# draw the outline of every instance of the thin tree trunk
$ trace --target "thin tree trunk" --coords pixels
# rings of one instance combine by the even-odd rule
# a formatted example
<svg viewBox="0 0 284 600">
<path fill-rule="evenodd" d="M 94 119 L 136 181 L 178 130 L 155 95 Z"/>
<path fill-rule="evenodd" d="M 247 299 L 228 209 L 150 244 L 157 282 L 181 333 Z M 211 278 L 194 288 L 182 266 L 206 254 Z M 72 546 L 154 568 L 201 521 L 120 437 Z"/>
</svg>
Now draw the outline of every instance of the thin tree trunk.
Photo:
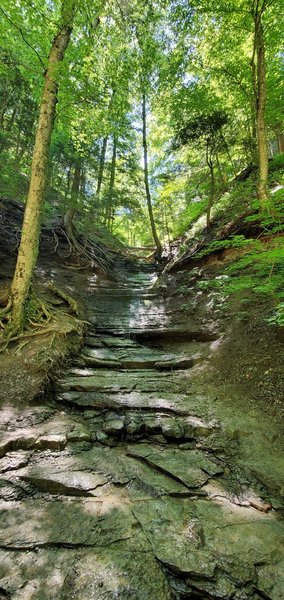
<svg viewBox="0 0 284 600">
<path fill-rule="evenodd" d="M 102 147 L 100 156 L 98 176 L 96 193 L 97 197 L 99 197 L 103 180 L 104 169 L 105 165 L 106 150 L 107 148 L 108 136 L 105 136 L 103 139 Z"/>
<path fill-rule="evenodd" d="M 21 145 L 21 131 L 18 126 L 17 132 L 16 143 L 14 158 L 14 159 L 16 163 L 20 162 L 19 160 Z"/>
<path fill-rule="evenodd" d="M 115 182 L 116 160 L 117 152 L 117 139 L 114 134 L 113 139 L 112 159 L 111 163 L 110 180 L 109 187 L 107 197 L 107 205 L 105 215 L 105 223 L 109 229 L 111 228 L 112 212 L 113 195 Z"/>
<path fill-rule="evenodd" d="M 17 161 L 19 166 L 20 166 L 26 153 L 28 149 L 28 145 L 27 138 L 23 138 L 22 143 L 20 147 L 18 156 L 17 157 Z"/>
<path fill-rule="evenodd" d="M 144 165 L 144 177 L 146 197 L 148 210 L 153 238 L 157 249 L 156 252 L 157 257 L 160 257 L 162 253 L 162 247 L 157 232 L 153 214 L 153 209 L 152 204 L 149 184 L 148 163 L 147 133 L 146 108 L 146 97 L 144 92 L 142 98 L 142 112 L 143 134 L 143 143 Z"/>
<path fill-rule="evenodd" d="M 257 194 L 263 209 L 268 199 L 268 155 L 267 140 L 265 124 L 266 88 L 266 74 L 264 37 L 262 19 L 262 15 L 265 9 L 265 0 L 260 7 L 260 0 L 256 0 L 256 5 L 253 12 L 254 24 L 254 48 L 252 65 L 253 65 L 254 86 L 255 98 L 256 122 L 256 131 L 258 151 L 258 163 L 259 169 L 257 190 Z"/>
<path fill-rule="evenodd" d="M 169 225 L 168 219 L 167 208 L 166 204 L 165 203 L 164 208 L 165 224 L 169 247 L 170 247 L 171 239 Z"/>
<path fill-rule="evenodd" d="M 216 163 L 219 175 L 220 186 L 222 190 L 226 188 L 227 180 L 226 174 L 227 173 L 223 172 L 219 159 L 219 155 L 217 150 L 215 155 L 216 157 Z"/>
<path fill-rule="evenodd" d="M 71 206 L 69 206 L 65 214 L 64 219 L 64 227 L 66 231 L 67 235 L 71 235 L 73 226 L 73 220 L 76 210 L 77 205 L 78 197 L 80 190 L 82 170 L 81 160 L 79 158 L 75 164 L 74 174 L 73 179 L 71 191 Z"/>
<path fill-rule="evenodd" d="M 32 279 L 37 259 L 39 239 L 41 210 L 48 167 L 48 155 L 56 108 L 58 87 L 57 78 L 57 64 L 62 61 L 69 42 L 72 30 L 75 6 L 75 0 L 62 0 L 61 11 L 61 27 L 53 41 L 48 59 L 38 122 L 33 153 L 30 184 L 24 217 L 21 239 L 15 271 L 11 289 L 12 312 L 11 317 L 11 329 L 15 331 L 21 330 L 25 323 L 27 307 L 31 289 Z"/>
<path fill-rule="evenodd" d="M 100 156 L 99 165 L 98 177 L 97 184 L 97 188 L 96 193 L 98 197 L 99 197 L 103 180 L 103 178 L 105 163 L 106 152 L 108 139 L 108 135 L 106 135 L 103 139 L 102 147 Z M 108 113 L 110 112 L 112 105 L 115 93 L 115 87 L 114 89 L 113 87 L 111 96 L 108 107 Z"/>
<path fill-rule="evenodd" d="M 279 134 L 277 139 L 278 143 L 278 149 L 280 153 L 284 153 L 284 134 L 282 133 L 280 134 Z"/>
<path fill-rule="evenodd" d="M 215 191 L 215 179 L 213 162 L 212 157 L 212 149 L 210 152 L 209 147 L 207 143 L 206 152 L 206 161 L 209 168 L 210 174 L 210 192 L 207 206 L 206 219 L 206 226 L 209 231 L 211 224 L 211 212 L 214 201 Z"/>
<path fill-rule="evenodd" d="M 0 129 L 4 129 L 4 124 L 5 114 L 8 107 L 8 98 L 7 101 L 3 103 L 3 106 L 0 113 Z"/>
<path fill-rule="evenodd" d="M 64 185 L 65 188 L 64 193 L 63 211 L 64 211 L 62 215 L 61 222 L 61 226 L 64 227 L 64 225 L 65 215 L 68 209 L 67 207 L 69 203 L 68 200 L 69 193 L 70 189 L 71 179 L 71 165 L 69 165 L 66 171 L 66 181 Z"/>
<path fill-rule="evenodd" d="M 112 154 L 111 171 L 110 176 L 109 193 L 110 199 L 112 195 L 114 190 L 115 178 L 116 165 L 117 149 L 117 139 L 115 135 L 113 137 L 113 149 Z"/>
<path fill-rule="evenodd" d="M 7 127 L 7 131 L 9 131 L 9 133 L 12 129 L 17 115 L 18 109 L 18 105 L 16 105 L 13 110 L 12 113 L 11 117 L 9 121 L 9 123 Z"/>
</svg>

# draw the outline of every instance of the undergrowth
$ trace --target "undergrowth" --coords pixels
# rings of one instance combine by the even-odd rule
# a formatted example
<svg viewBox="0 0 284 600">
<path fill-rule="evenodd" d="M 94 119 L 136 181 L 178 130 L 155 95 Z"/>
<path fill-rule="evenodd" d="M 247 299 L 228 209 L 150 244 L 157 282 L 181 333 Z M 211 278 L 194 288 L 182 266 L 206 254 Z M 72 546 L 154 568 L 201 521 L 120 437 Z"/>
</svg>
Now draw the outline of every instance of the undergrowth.
<svg viewBox="0 0 284 600">
<path fill-rule="evenodd" d="M 234 255 L 231 262 L 225 269 L 224 276 L 218 276 L 212 280 L 200 281 L 198 285 L 202 290 L 215 288 L 230 301 L 236 294 L 248 292 L 256 299 L 266 299 L 271 306 L 271 314 L 266 318 L 269 323 L 284 326 L 284 242 L 283 238 L 284 224 L 283 216 L 284 212 L 284 155 L 277 155 L 270 162 L 270 195 L 265 210 L 261 210 L 259 203 L 255 196 L 255 182 L 253 177 L 243 182 L 233 182 L 230 188 L 219 199 L 214 207 L 212 228 L 214 232 L 215 240 L 209 242 L 193 255 L 195 260 L 201 259 L 214 253 L 220 253 L 229 249 L 237 249 L 238 258 Z M 242 223 L 250 229 L 250 224 L 257 224 L 258 237 L 246 237 L 246 235 L 232 234 L 226 238 L 222 237 L 222 228 L 235 220 L 243 215 Z M 198 234 L 198 222 L 189 231 L 189 236 Z M 202 217 L 200 217 L 200 232 L 202 232 Z"/>
<path fill-rule="evenodd" d="M 201 289 L 216 289 L 221 292 L 229 300 L 238 293 L 247 291 L 256 300 L 262 298 L 266 298 L 271 306 L 271 314 L 267 319 L 268 323 L 276 324 L 280 326 L 284 326 L 284 250 L 283 237 L 273 239 L 273 245 L 268 246 L 265 241 L 257 240 L 245 240 L 249 245 L 249 250 L 232 263 L 226 267 L 224 272 L 225 276 L 206 281 L 202 281 L 198 284 Z M 234 239 L 228 240 L 234 248 Z M 244 243 L 241 239 L 239 248 Z"/>
</svg>

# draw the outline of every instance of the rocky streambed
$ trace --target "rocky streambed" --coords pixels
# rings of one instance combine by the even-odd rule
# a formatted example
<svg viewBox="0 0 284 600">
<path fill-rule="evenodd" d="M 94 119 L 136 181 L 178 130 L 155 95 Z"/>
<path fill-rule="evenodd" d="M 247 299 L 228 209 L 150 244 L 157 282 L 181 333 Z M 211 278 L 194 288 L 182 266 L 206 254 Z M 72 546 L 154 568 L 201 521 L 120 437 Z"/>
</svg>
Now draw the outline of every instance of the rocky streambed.
<svg viewBox="0 0 284 600">
<path fill-rule="evenodd" d="M 262 424 L 259 412 L 235 401 L 233 391 L 228 405 L 211 389 L 198 383 L 214 349 L 218 346 L 217 335 L 205 329 L 174 324 L 161 297 L 151 288 L 153 273 L 141 270 L 120 284 L 90 285 L 88 301 L 90 325 L 84 348 L 55 383 L 53 394 L 26 407 L 17 408 L 7 401 L 1 415 L 0 464 L 0 599 L 27 600 L 111 600 L 116 598 L 142 600 L 191 599 L 279 600 L 284 598 L 284 528 L 283 515 L 284 476 L 279 457 L 271 449 L 274 433 L 269 422 Z"/>
</svg>

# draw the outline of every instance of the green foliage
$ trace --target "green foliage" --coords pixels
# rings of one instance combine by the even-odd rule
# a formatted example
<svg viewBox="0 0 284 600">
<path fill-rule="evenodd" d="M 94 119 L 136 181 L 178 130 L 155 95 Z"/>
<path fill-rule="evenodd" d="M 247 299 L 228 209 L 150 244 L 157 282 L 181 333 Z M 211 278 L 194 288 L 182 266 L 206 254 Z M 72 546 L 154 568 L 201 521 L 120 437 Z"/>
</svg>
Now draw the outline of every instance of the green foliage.
<svg viewBox="0 0 284 600">
<path fill-rule="evenodd" d="M 276 309 L 273 315 L 267 319 L 267 322 L 271 324 L 280 326 L 284 327 L 284 302 L 281 302 L 276 308 Z"/>
<path fill-rule="evenodd" d="M 228 117 L 223 111 L 215 111 L 211 114 L 201 114 L 188 121 L 177 131 L 174 143 L 175 148 L 185 145 L 190 141 L 197 140 L 203 137 L 208 140 L 208 138 L 214 138 L 217 133 L 222 129 L 222 127 L 228 123 Z"/>
<path fill-rule="evenodd" d="M 206 209 L 207 199 L 201 199 L 197 202 L 192 202 L 187 205 L 183 211 L 179 214 L 177 222 L 173 230 L 175 236 L 179 236 L 184 234 L 190 227 L 193 223 L 197 221 L 199 217 L 203 215 Z"/>
<path fill-rule="evenodd" d="M 211 244 L 211 248 L 244 248 L 244 253 L 227 267 L 224 275 L 211 280 L 199 282 L 199 288 L 205 290 L 216 289 L 229 299 L 242 292 L 248 293 L 250 298 L 254 296 L 259 298 L 266 297 L 273 305 L 277 305 L 274 314 L 267 320 L 271 323 L 283 324 L 283 305 L 284 291 L 283 287 L 284 277 L 284 246 L 282 238 L 275 238 L 271 246 L 264 240 L 246 240 L 241 236 L 236 236 L 228 240 L 223 240 L 218 244 Z M 234 238 L 237 238 L 235 245 Z"/>
<path fill-rule="evenodd" d="M 184 234 L 194 237 L 203 228 L 208 198 L 213 200 L 212 216 L 221 225 L 250 210 L 250 222 L 259 219 L 259 207 L 255 199 L 255 175 L 245 182 L 232 183 L 236 174 L 255 159 L 254 109 L 251 70 L 253 22 L 245 1 L 230 0 L 230 7 L 224 0 L 192 1 L 190 5 L 183 0 L 122 2 L 78 0 L 74 31 L 65 59 L 58 72 L 59 95 L 50 154 L 50 162 L 45 203 L 45 219 L 64 214 L 69 207 L 76 207 L 76 218 L 82 228 L 107 227 L 126 243 L 141 245 L 152 243 L 146 208 L 143 177 L 141 137 L 141 93 L 146 92 L 148 109 L 148 127 L 149 173 L 154 215 L 160 237 L 164 243 Z M 0 148 L 1 158 L 0 195 L 25 199 L 27 190 L 39 103 L 50 42 L 57 29 L 61 3 L 35 0 L 27 3 L 13 3 L 3 0 L 0 12 L 1 45 L 0 50 Z M 284 129 L 281 95 L 283 72 L 281 10 L 277 3 L 269 3 L 264 15 L 267 68 L 267 126 L 269 141 L 274 143 Z M 283 230 L 283 193 L 279 188 L 271 197 L 273 203 L 262 220 L 262 227 L 275 235 Z M 279 154 L 270 161 L 271 189 L 284 183 L 284 154 Z M 77 161 L 81 161 L 80 185 L 77 194 L 72 189 Z M 114 182 L 111 190 L 113 138 L 118 142 Z M 101 187 L 98 185 L 102 165 Z M 231 239 L 223 247 L 230 247 Z"/>
<path fill-rule="evenodd" d="M 281 154 L 276 154 L 271 160 L 269 164 L 269 169 L 272 174 L 274 171 L 278 171 L 283 170 L 283 176 L 284 174 L 284 153 L 279 153 Z"/>
<path fill-rule="evenodd" d="M 199 251 L 195 256 L 198 258 L 202 258 L 202 257 L 213 253 L 220 250 L 224 250 L 230 248 L 245 248 L 248 246 L 254 245 L 261 246 L 261 244 L 254 240 L 248 239 L 241 235 L 234 235 L 227 239 L 217 240 L 213 241 L 206 245 L 204 249 Z"/>
</svg>

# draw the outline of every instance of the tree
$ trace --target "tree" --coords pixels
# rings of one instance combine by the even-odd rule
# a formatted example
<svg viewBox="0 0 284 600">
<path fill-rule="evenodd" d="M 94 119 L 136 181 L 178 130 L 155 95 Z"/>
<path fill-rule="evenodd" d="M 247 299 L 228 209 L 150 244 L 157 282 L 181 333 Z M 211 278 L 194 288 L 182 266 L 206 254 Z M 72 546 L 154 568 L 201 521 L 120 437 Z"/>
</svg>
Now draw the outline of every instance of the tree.
<svg viewBox="0 0 284 600">
<path fill-rule="evenodd" d="M 157 63 L 158 52 L 157 43 L 153 34 L 158 19 L 158 15 L 153 5 L 150 2 L 147 6 L 143 19 L 138 20 L 135 27 L 135 31 L 137 47 L 137 61 L 139 81 L 139 91 L 142 97 L 142 135 L 143 151 L 144 179 L 146 198 L 150 223 L 152 234 L 156 247 L 156 256 L 160 259 L 162 252 L 162 246 L 158 234 L 153 212 L 153 208 L 149 180 L 148 153 L 147 124 L 147 101 L 149 100 L 152 89 L 151 81 L 154 77 L 154 73 Z"/>
<path fill-rule="evenodd" d="M 144 177 L 146 197 L 149 216 L 153 238 L 156 246 L 156 254 L 158 258 L 161 257 L 162 251 L 162 247 L 157 232 L 153 212 L 151 196 L 149 183 L 148 162 L 148 156 L 147 133 L 146 106 L 146 97 L 144 92 L 142 98 L 142 112 L 143 134 L 143 149 L 144 171 Z"/>
<path fill-rule="evenodd" d="M 222 134 L 222 129 L 228 122 L 228 118 L 226 114 L 220 111 L 216 111 L 208 115 L 201 115 L 187 122 L 177 133 L 175 141 L 175 147 L 180 147 L 187 144 L 191 141 L 196 140 L 202 141 L 205 145 L 206 159 L 206 163 L 209 169 L 210 181 L 210 188 L 206 216 L 206 225 L 208 230 L 210 227 L 211 211 L 216 193 L 216 186 L 215 167 L 220 168 L 218 157 L 218 151 L 221 144 L 224 143 L 224 137 Z"/>
<path fill-rule="evenodd" d="M 58 65 L 62 61 L 69 42 L 73 26 L 75 7 L 75 0 L 62 0 L 59 30 L 53 40 L 48 59 L 46 71 L 44 77 L 44 84 L 37 127 L 32 161 L 30 185 L 24 216 L 21 238 L 16 266 L 11 288 L 10 298 L 11 312 L 10 329 L 14 332 L 20 331 L 24 326 L 26 319 L 33 275 L 38 253 L 41 211 L 48 166 L 48 155 L 56 108 L 58 89 Z"/>
<path fill-rule="evenodd" d="M 265 122 L 266 94 L 266 75 L 265 52 L 265 48 L 263 24 L 263 14 L 266 8 L 267 0 L 253 0 L 251 12 L 254 24 L 254 37 L 252 61 L 252 67 L 253 83 L 255 102 L 256 128 L 258 155 L 258 168 L 259 166 L 257 193 L 262 207 L 266 204 L 268 194 L 267 190 L 268 178 L 268 160 L 267 139 Z"/>
</svg>

